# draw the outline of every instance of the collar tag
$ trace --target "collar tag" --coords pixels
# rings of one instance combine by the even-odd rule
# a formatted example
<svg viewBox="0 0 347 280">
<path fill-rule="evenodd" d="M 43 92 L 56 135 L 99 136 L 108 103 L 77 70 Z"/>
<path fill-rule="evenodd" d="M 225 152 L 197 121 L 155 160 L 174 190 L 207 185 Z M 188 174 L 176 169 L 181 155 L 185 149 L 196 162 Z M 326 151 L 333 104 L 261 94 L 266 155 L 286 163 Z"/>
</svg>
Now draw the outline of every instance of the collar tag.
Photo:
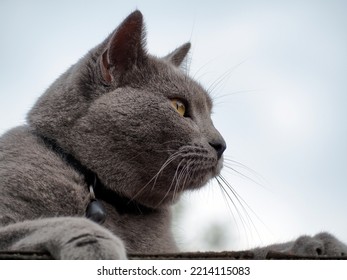
<svg viewBox="0 0 347 280">
<path fill-rule="evenodd" d="M 106 218 L 106 213 L 105 209 L 101 203 L 96 199 L 93 187 L 94 186 L 90 185 L 90 201 L 87 206 L 86 211 L 86 217 L 91 220 L 99 224 L 103 224 Z"/>
</svg>

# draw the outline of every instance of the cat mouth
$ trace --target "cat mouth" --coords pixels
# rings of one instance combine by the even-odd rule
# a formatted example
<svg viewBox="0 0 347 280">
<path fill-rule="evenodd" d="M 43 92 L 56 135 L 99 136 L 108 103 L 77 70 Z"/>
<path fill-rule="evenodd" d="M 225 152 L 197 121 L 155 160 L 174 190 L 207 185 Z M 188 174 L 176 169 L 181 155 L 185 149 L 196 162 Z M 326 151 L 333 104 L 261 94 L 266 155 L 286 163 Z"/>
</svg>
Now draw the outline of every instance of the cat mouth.
<svg viewBox="0 0 347 280">
<path fill-rule="evenodd" d="M 183 191 L 187 189 L 194 189 L 199 188 L 206 184 L 209 180 L 219 175 L 220 172 L 223 166 L 223 157 L 217 158 L 214 153 L 212 153 L 204 147 L 199 145 L 194 145 L 190 146 L 184 146 L 180 148 L 177 154 L 177 159 L 173 160 L 170 169 L 175 171 L 171 178 L 170 186 L 174 183 L 177 187 L 177 189 Z M 171 155 L 167 161 L 174 157 Z"/>
<path fill-rule="evenodd" d="M 157 207 L 163 204 L 169 203 L 173 204 L 179 199 L 180 195 L 186 191 L 193 190 L 197 190 L 201 188 L 208 183 L 208 181 L 219 175 L 220 171 L 220 167 L 216 165 L 212 166 L 201 166 L 198 168 L 189 172 L 189 164 L 177 170 L 169 185 L 168 185 L 166 189 L 162 189 L 160 193 L 159 202 L 156 206 Z"/>
<path fill-rule="evenodd" d="M 223 157 L 217 159 L 216 155 L 201 146 L 183 146 L 168 156 L 166 160 L 165 160 L 152 175 L 149 179 L 148 174 L 144 175 L 148 178 L 146 184 L 140 188 L 133 199 L 140 201 L 150 207 L 156 208 L 164 204 L 170 204 L 175 203 L 182 193 L 186 191 L 199 189 L 208 183 L 208 181 L 219 175 L 223 165 Z"/>
<path fill-rule="evenodd" d="M 219 175 L 221 170 L 223 166 L 223 159 L 216 160 L 215 158 L 204 155 L 199 157 L 193 158 L 188 158 L 180 161 L 173 176 L 171 176 L 171 181 L 168 189 L 170 193 L 173 187 L 175 192 L 182 192 L 186 190 L 198 189 L 204 186 L 210 180 Z"/>
</svg>

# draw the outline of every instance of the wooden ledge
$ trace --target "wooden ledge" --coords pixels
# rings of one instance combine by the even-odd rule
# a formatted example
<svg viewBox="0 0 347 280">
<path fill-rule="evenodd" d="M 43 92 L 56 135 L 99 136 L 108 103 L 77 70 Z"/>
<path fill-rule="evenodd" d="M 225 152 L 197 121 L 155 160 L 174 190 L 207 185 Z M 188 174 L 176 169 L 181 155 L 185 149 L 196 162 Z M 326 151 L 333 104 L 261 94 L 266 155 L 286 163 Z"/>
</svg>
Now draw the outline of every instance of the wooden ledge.
<svg viewBox="0 0 347 280">
<path fill-rule="evenodd" d="M 191 259 L 208 260 L 253 260 L 254 258 L 253 252 L 249 251 L 227 251 L 223 252 L 185 252 L 174 254 L 128 254 L 129 259 L 134 260 L 187 260 Z M 53 260 L 50 254 L 42 252 L 34 252 L 12 251 L 0 251 L 0 260 Z M 324 256 L 305 256 L 295 255 L 284 253 L 269 251 L 265 259 L 270 260 L 347 260 L 347 256 L 326 257 Z"/>
</svg>

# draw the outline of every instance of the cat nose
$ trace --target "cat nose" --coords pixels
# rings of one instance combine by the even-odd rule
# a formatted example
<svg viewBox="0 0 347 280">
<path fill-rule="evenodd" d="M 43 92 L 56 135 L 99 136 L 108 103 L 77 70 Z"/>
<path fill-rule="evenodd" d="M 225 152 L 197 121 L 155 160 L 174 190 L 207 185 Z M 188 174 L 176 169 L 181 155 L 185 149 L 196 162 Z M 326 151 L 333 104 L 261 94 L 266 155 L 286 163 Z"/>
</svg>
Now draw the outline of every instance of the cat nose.
<svg viewBox="0 0 347 280">
<path fill-rule="evenodd" d="M 212 146 L 215 150 L 217 152 L 217 156 L 218 160 L 220 159 L 223 153 L 226 149 L 226 144 L 224 140 L 225 139 L 219 139 L 221 140 L 213 141 L 209 142 L 210 146 Z"/>
</svg>

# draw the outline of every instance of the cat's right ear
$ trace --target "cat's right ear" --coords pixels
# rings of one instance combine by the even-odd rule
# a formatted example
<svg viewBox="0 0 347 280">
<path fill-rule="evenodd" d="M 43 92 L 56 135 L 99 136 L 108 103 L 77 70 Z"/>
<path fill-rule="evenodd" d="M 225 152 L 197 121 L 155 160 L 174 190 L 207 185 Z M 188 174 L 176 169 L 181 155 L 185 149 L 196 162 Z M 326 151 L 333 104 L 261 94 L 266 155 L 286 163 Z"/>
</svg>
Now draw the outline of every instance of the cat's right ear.
<svg viewBox="0 0 347 280">
<path fill-rule="evenodd" d="M 109 84 L 120 79 L 125 72 L 130 70 L 134 65 L 142 62 L 146 58 L 145 46 L 143 17 L 140 11 L 136 10 L 127 17 L 117 28 L 113 33 L 108 41 L 107 46 L 100 58 L 100 65 L 102 76 L 105 82 Z"/>
<path fill-rule="evenodd" d="M 188 53 L 191 47 L 191 43 L 189 42 L 186 43 L 176 49 L 172 52 L 163 58 L 165 59 L 177 67 L 180 67 L 185 59 L 186 59 Z"/>
</svg>

